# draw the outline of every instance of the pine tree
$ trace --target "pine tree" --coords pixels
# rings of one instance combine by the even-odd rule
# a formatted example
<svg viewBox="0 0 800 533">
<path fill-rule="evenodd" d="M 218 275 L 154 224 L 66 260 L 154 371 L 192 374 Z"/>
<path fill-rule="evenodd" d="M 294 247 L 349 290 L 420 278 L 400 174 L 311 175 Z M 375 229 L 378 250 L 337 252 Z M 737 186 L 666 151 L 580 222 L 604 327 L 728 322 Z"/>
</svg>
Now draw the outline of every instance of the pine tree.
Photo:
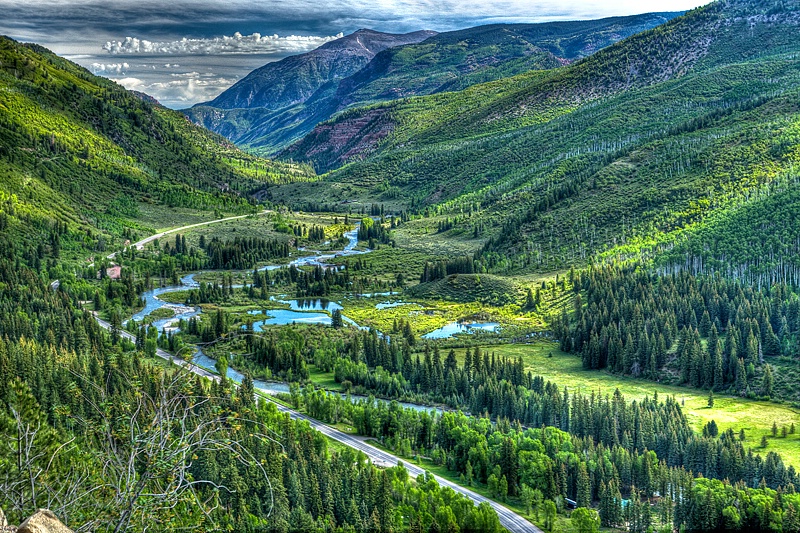
<svg viewBox="0 0 800 533">
<path fill-rule="evenodd" d="M 714 365 L 713 386 L 713 390 L 721 391 L 724 386 L 724 369 L 721 346 L 718 340 L 714 343 L 716 347 L 713 351 Z M 714 327 L 712 331 L 716 331 Z"/>
<path fill-rule="evenodd" d="M 255 393 L 253 380 L 249 372 L 245 371 L 241 385 L 238 392 L 241 404 L 245 407 L 252 407 L 255 402 Z"/>
<path fill-rule="evenodd" d="M 342 314 L 340 309 L 335 309 L 331 315 L 331 324 L 333 328 L 340 329 L 343 327 L 343 319 Z"/>
<path fill-rule="evenodd" d="M 613 527 L 615 524 L 611 520 L 611 515 L 613 507 L 613 499 L 604 481 L 601 480 L 599 488 L 599 498 L 600 500 L 599 509 L 600 518 L 602 527 Z"/>
<path fill-rule="evenodd" d="M 761 389 L 761 394 L 769 398 L 772 396 L 773 392 L 774 381 L 773 374 L 771 369 L 771 365 L 767 364 L 764 367 L 764 372 L 762 380 Z"/>
<path fill-rule="evenodd" d="M 524 307 L 525 310 L 534 310 L 536 307 L 536 303 L 535 299 L 534 294 L 531 288 L 528 288 L 527 290 L 525 302 Z"/>
<path fill-rule="evenodd" d="M 544 516 L 545 514 L 544 523 L 545 528 L 549 531 L 553 531 L 555 524 L 557 513 L 556 505 L 553 501 L 548 499 L 544 503 Z"/>
<path fill-rule="evenodd" d="M 710 315 L 706 309 L 703 313 L 702 318 L 698 326 L 699 333 L 703 337 L 709 336 L 710 330 L 712 326 Z"/>
<path fill-rule="evenodd" d="M 581 462 L 578 469 L 576 502 L 578 507 L 590 507 L 591 503 L 591 488 L 590 479 L 586 468 L 585 463 Z"/>
<path fill-rule="evenodd" d="M 735 389 L 740 395 L 744 395 L 747 388 L 747 377 L 743 358 L 738 358 L 736 363 L 735 378 Z"/>
<path fill-rule="evenodd" d="M 501 445 L 499 462 L 502 476 L 507 479 L 507 491 L 510 496 L 515 496 L 517 492 L 517 482 L 519 467 L 517 459 L 516 449 L 514 441 L 510 438 L 505 438 Z"/>
</svg>

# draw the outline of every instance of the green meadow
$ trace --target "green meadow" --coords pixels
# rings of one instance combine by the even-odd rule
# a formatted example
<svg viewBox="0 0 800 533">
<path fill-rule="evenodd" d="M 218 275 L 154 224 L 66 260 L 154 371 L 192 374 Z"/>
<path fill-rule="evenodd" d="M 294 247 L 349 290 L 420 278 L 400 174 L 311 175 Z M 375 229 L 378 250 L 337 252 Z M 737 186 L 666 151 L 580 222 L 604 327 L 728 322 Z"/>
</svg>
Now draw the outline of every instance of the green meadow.
<svg viewBox="0 0 800 533">
<path fill-rule="evenodd" d="M 745 446 L 753 449 L 754 453 L 774 451 L 780 454 L 788 464 L 800 468 L 800 433 L 788 434 L 786 438 L 780 437 L 782 426 L 790 428 L 793 423 L 800 429 L 800 411 L 786 404 L 724 395 L 714 395 L 714 407 L 708 408 L 708 391 L 685 387 L 665 385 L 643 379 L 615 375 L 604 371 L 588 370 L 583 369 L 580 357 L 561 352 L 556 343 L 541 342 L 533 344 L 523 344 L 492 346 L 487 348 L 499 356 L 522 358 L 527 370 L 572 391 L 587 393 L 598 391 L 602 394 L 612 394 L 616 388 L 627 398 L 639 398 L 656 394 L 660 397 L 673 396 L 680 401 L 687 416 L 694 429 L 699 432 L 705 424 L 713 420 L 717 423 L 721 432 L 731 428 L 737 433 L 744 428 L 746 438 Z M 761 438 L 766 435 L 768 439 L 768 448 L 761 448 Z M 773 422 L 778 426 L 778 437 L 772 437 Z"/>
</svg>

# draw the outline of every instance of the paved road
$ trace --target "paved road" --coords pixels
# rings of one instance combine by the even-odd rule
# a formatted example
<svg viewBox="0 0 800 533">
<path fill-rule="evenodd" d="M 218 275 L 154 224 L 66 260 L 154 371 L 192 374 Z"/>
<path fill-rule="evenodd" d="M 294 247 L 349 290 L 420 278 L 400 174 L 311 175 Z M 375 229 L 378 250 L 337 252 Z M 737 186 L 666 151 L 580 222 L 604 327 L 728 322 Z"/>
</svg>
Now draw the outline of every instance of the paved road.
<svg viewBox="0 0 800 533">
<path fill-rule="evenodd" d="M 138 250 L 142 250 L 147 243 L 160 238 L 166 235 L 182 231 L 189 229 L 221 222 L 239 219 L 247 217 L 251 215 L 245 215 L 233 216 L 189 225 L 168 230 L 151 236 L 141 240 L 133 244 Z M 115 257 L 117 252 L 108 255 L 107 258 L 113 260 Z M 271 212 L 270 210 L 266 210 L 257 214 L 265 214 Z"/>
<path fill-rule="evenodd" d="M 190 362 L 175 356 L 157 347 L 156 355 L 174 364 L 188 369 L 195 374 L 215 381 L 219 379 L 217 375 L 209 371 Z M 96 312 L 92 312 L 94 317 L 100 326 L 107 330 L 111 330 L 111 324 L 108 322 L 99 318 Z M 136 336 L 124 330 L 118 330 L 121 337 L 125 338 L 135 343 Z"/>
<path fill-rule="evenodd" d="M 294 419 L 307 421 L 314 429 L 335 440 L 366 454 L 374 464 L 387 467 L 394 466 L 403 460 L 394 455 L 369 444 L 354 436 L 340 431 L 294 410 L 276 403 L 279 410 L 290 415 Z M 539 528 L 524 518 L 503 506 L 476 493 L 439 476 L 434 476 L 440 485 L 449 487 L 459 493 L 464 495 L 477 504 L 488 502 L 497 513 L 502 526 L 512 533 L 544 533 Z M 177 357 L 161 349 L 157 349 L 156 354 L 160 357 L 185 368 L 196 374 L 216 381 L 219 377 L 205 369 Z M 416 477 L 426 471 L 415 464 L 403 463 L 411 476 Z M 112 325 L 93 314 L 101 327 L 110 330 Z M 135 342 L 135 336 L 125 330 L 120 330 L 121 336 Z"/>
<path fill-rule="evenodd" d="M 396 456 L 369 444 L 357 437 L 347 434 L 316 420 L 282 405 L 276 404 L 279 410 L 288 414 L 294 419 L 305 420 L 315 429 L 325 435 L 350 447 L 361 451 L 367 455 L 374 464 L 387 467 L 395 466 L 402 460 Z M 488 502 L 498 514 L 502 526 L 512 533 L 526 533 L 530 532 L 541 533 L 543 532 L 529 521 L 503 506 L 476 493 L 439 476 L 434 476 L 440 485 L 449 487 L 455 491 L 464 495 L 477 504 Z M 416 477 L 426 471 L 413 464 L 404 462 L 404 466 L 411 476 Z"/>
</svg>

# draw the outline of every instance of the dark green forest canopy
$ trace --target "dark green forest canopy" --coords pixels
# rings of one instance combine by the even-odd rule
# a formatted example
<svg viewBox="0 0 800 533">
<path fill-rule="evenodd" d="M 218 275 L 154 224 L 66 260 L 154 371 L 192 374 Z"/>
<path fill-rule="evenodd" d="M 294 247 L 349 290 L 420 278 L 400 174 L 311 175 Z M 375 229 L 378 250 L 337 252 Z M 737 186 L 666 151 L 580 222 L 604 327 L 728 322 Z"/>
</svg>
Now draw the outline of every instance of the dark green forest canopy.
<svg viewBox="0 0 800 533">
<path fill-rule="evenodd" d="M 568 274 L 571 306 L 549 320 L 553 335 L 588 368 L 678 382 L 716 392 L 796 401 L 795 371 L 800 325 L 795 234 L 798 70 L 797 3 L 738 1 L 715 3 L 563 68 L 530 73 L 460 91 L 371 107 L 372 126 L 391 123 L 394 129 L 358 161 L 324 151 L 318 164 L 341 167 L 319 183 L 290 184 L 316 180 L 310 167 L 258 159 L 189 124 L 181 116 L 132 95 L 35 46 L 0 40 L 0 429 L 0 504 L 15 522 L 40 506 L 50 506 L 70 524 L 104 532 L 116 527 L 246 531 L 498 531 L 498 518 L 487 505 L 477 507 L 426 476 L 412 481 L 403 467 L 379 469 L 354 452 L 332 447 L 322 435 L 253 399 L 253 381 L 205 383 L 147 356 L 158 347 L 180 351 L 184 339 L 135 325 L 136 343 L 117 337 L 124 313 L 141 306 L 140 295 L 153 281 L 200 268 L 245 269 L 289 255 L 288 240 L 256 237 L 212 238 L 193 249 L 180 234 L 141 256 L 129 251 L 121 280 L 96 279 L 95 267 L 74 268 L 74 262 L 149 227 L 144 207 L 163 206 L 246 213 L 259 209 L 253 197 L 269 186 L 284 193 L 349 183 L 380 200 L 398 198 L 417 215 L 438 217 L 430 224 L 443 239 L 468 226 L 478 253 L 420 262 L 418 295 L 456 300 L 459 292 L 478 293 L 488 306 L 510 306 L 520 295 L 505 273 L 596 263 Z M 354 392 L 440 404 L 442 414 L 400 408 L 399 403 L 356 402 L 309 388 L 284 397 L 322 421 L 346 424 L 406 457 L 419 456 L 502 499 L 523 503 L 548 516 L 565 497 L 598 510 L 602 524 L 644 533 L 650 526 L 690 530 L 800 531 L 798 473 L 773 451 L 748 449 L 745 437 L 711 423 L 694 433 L 677 399 L 579 392 L 524 371 L 523 361 L 498 358 L 484 349 L 466 349 L 463 359 L 417 340 L 406 321 L 386 335 L 344 327 L 340 315 L 331 328 L 270 330 L 240 339 L 243 314 L 219 309 L 207 319 L 184 322 L 186 337 L 213 342 L 221 337 L 244 346 L 238 364 L 290 380 L 309 378 L 311 364 Z M 187 303 L 229 303 L 233 297 L 270 299 L 266 288 L 275 280 L 299 297 L 341 294 L 352 287 L 355 271 L 316 268 L 255 272 L 250 286 L 234 288 L 231 273 L 186 293 Z M 359 245 L 394 247 L 394 233 L 416 221 L 403 214 L 400 224 L 361 221 Z M 316 244 L 325 241 L 325 229 L 316 227 L 290 235 Z M 186 474 L 205 483 L 190 490 L 164 490 Z M 202 428 L 203 444 L 187 451 L 186 429 Z M 109 314 L 113 334 L 100 329 L 92 310 Z M 364 117 L 353 109 L 326 126 Z M 28 445 L 42 453 L 22 460 L 19 450 Z M 133 477 L 118 475 L 134 463 Z"/>
</svg>

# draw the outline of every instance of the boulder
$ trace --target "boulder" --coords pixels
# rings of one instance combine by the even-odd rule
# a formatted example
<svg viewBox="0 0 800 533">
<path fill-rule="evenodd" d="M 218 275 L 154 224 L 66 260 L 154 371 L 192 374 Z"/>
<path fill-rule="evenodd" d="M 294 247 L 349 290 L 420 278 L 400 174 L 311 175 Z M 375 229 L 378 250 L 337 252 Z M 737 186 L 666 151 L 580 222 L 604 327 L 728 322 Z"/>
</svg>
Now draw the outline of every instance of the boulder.
<svg viewBox="0 0 800 533">
<path fill-rule="evenodd" d="M 8 525 L 7 520 L 1 507 L 0 510 L 0 527 L 4 527 Z"/>
<path fill-rule="evenodd" d="M 63 524 L 60 521 L 50 510 L 45 509 L 41 509 L 22 523 L 17 529 L 17 533 L 74 533 Z"/>
</svg>

